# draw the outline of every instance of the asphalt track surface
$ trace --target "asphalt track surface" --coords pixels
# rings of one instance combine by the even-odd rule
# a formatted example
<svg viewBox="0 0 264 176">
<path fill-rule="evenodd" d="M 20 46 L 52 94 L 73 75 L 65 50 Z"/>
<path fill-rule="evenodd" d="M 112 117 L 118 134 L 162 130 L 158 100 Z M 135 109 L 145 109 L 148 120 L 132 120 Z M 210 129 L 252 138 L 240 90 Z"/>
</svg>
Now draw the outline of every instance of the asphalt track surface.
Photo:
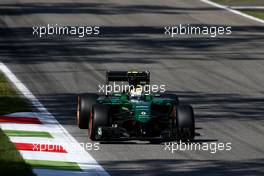
<svg viewBox="0 0 264 176">
<path fill-rule="evenodd" d="M 104 70 L 125 70 L 133 68 L 150 70 L 152 82 L 158 84 L 166 84 L 168 91 L 178 94 L 182 102 L 192 104 L 196 113 L 197 129 L 196 142 L 232 142 L 232 150 L 228 152 L 220 151 L 214 154 L 204 151 L 188 151 L 171 153 L 164 150 L 164 144 L 150 144 L 144 141 L 100 143 L 100 151 L 88 151 L 111 175 L 238 175 L 242 176 L 251 175 L 264 175 L 264 83 L 264 33 L 264 25 L 195 0 L 179 1 L 173 0 L 143 1 L 113 0 L 104 1 L 64 0 L 47 0 L 43 1 L 23 0 L 0 0 L 0 58 L 15 74 L 40 100 L 68 131 L 80 142 L 90 142 L 87 136 L 87 131 L 78 129 L 75 124 L 76 95 L 80 93 L 97 91 L 98 85 L 105 81 Z M 185 24 L 233 26 L 233 35 L 213 39 L 195 36 L 191 38 L 177 38 L 171 39 L 163 35 L 163 27 L 167 25 L 176 25 L 181 23 Z M 49 24 L 92 26 L 97 25 L 102 27 L 100 37 L 81 39 L 62 37 L 39 38 L 32 36 L 32 26 Z"/>
</svg>

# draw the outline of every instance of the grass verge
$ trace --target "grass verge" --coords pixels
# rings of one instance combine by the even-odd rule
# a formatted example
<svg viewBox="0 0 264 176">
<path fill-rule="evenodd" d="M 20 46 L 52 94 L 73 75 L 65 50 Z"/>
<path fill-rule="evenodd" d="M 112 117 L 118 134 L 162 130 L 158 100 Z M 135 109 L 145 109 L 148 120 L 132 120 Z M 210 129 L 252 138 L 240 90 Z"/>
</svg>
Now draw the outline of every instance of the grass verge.
<svg viewBox="0 0 264 176">
<path fill-rule="evenodd" d="M 261 19 L 264 19 L 264 11 L 252 10 L 241 10 L 242 12 L 250 15 Z"/>
<path fill-rule="evenodd" d="M 32 169 L 30 165 L 26 163 L 20 154 L 16 149 L 13 143 L 10 142 L 8 138 L 2 130 L 0 128 L 0 167 L 1 175 L 11 175 L 30 176 L 34 176 Z M 22 111 L 31 111 L 30 107 L 26 101 L 18 95 L 11 85 L 10 84 L 0 72 L 0 114 L 4 114 Z"/>
<path fill-rule="evenodd" d="M 0 128 L 0 170 L 3 175 L 8 175 L 30 176 L 34 176 L 31 166 L 28 164 L 26 164 L 24 160 L 20 154 L 16 149 L 13 143 L 10 142 L 8 138 Z"/>
<path fill-rule="evenodd" d="M 25 100 L 19 96 L 10 84 L 2 74 L 0 72 L 0 115 L 16 112 L 31 111 L 31 108 Z"/>
<path fill-rule="evenodd" d="M 234 6 L 262 6 L 264 5 L 264 1 L 258 0 L 211 0 L 213 1 L 220 4 Z"/>
<path fill-rule="evenodd" d="M 220 4 L 228 6 L 264 6 L 264 1 L 256 0 L 211 0 L 213 1 Z M 246 9 L 244 10 L 239 10 L 242 12 L 252 16 L 256 17 L 260 19 L 264 19 L 264 10 L 252 9 Z"/>
</svg>

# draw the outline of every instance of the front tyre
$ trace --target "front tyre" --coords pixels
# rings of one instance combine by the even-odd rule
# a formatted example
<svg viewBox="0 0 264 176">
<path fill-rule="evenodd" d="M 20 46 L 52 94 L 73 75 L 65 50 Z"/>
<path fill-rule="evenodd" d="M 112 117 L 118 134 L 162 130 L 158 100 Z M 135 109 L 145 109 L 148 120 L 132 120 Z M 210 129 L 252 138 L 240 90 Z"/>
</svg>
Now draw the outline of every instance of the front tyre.
<svg viewBox="0 0 264 176">
<path fill-rule="evenodd" d="M 100 104 L 97 104 L 92 107 L 92 111 L 90 117 L 89 127 L 88 132 L 89 138 L 94 141 L 97 140 L 96 136 L 98 128 L 98 127 L 109 126 L 110 122 L 110 118 L 109 113 L 110 108 L 108 106 Z"/>
<path fill-rule="evenodd" d="M 190 141 L 194 140 L 195 134 L 195 121 L 194 116 L 193 109 L 191 106 L 187 105 L 178 105 L 180 106 L 176 106 L 176 117 L 175 121 L 176 131 L 177 134 L 176 135 L 178 140 L 186 141 Z"/>
<path fill-rule="evenodd" d="M 90 93 L 88 94 L 83 94 L 78 96 L 77 99 L 77 124 L 80 129 L 87 129 L 89 125 L 89 123 L 90 111 L 93 105 L 97 103 L 98 96 L 99 95 Z"/>
</svg>

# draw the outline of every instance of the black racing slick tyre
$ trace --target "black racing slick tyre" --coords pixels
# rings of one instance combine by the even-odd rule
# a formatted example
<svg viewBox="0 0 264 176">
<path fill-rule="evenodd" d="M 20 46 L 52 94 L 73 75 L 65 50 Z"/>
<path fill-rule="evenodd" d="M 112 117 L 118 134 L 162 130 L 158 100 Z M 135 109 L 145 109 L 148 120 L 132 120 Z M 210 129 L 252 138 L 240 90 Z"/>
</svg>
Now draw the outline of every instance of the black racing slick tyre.
<svg viewBox="0 0 264 176">
<path fill-rule="evenodd" d="M 97 104 L 92 107 L 92 110 L 90 118 L 88 133 L 90 139 L 94 141 L 97 140 L 96 135 L 98 128 L 98 127 L 102 127 L 109 126 L 110 122 L 110 117 L 109 113 L 110 109 L 108 106 L 100 104 Z"/>
<path fill-rule="evenodd" d="M 90 112 L 93 105 L 97 103 L 98 96 L 99 95 L 90 93 L 88 94 L 83 94 L 78 96 L 77 99 L 77 124 L 80 129 L 88 129 L 89 125 Z"/>
<path fill-rule="evenodd" d="M 176 135 L 178 140 L 186 141 L 190 141 L 194 140 L 195 134 L 195 122 L 193 109 L 191 106 L 187 105 L 178 105 L 180 106 L 176 106 L 176 117 L 175 121 L 176 129 Z"/>
</svg>

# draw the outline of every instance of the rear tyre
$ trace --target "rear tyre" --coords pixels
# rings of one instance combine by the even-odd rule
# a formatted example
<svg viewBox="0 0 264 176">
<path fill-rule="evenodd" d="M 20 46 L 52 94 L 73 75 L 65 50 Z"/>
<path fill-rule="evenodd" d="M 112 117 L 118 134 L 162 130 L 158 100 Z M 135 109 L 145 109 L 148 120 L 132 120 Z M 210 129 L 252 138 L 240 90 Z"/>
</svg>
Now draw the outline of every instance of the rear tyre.
<svg viewBox="0 0 264 176">
<path fill-rule="evenodd" d="M 89 127 L 89 123 L 90 111 L 92 106 L 97 103 L 98 96 L 99 95 L 90 93 L 88 94 L 83 94 L 78 96 L 77 99 L 77 124 L 80 129 L 87 129 Z"/>
<path fill-rule="evenodd" d="M 109 126 L 110 122 L 110 118 L 109 114 L 110 108 L 108 106 L 100 104 L 97 104 L 92 107 L 92 111 L 90 117 L 89 127 L 88 134 L 90 139 L 94 141 L 97 140 L 96 134 L 97 134 L 98 127 Z"/>
<path fill-rule="evenodd" d="M 176 106 L 176 111 L 175 124 L 174 124 L 176 128 L 176 138 L 179 140 L 186 141 L 190 141 L 194 140 L 195 134 L 195 122 L 193 110 L 191 106 L 187 105 L 179 105 L 181 106 Z"/>
</svg>

